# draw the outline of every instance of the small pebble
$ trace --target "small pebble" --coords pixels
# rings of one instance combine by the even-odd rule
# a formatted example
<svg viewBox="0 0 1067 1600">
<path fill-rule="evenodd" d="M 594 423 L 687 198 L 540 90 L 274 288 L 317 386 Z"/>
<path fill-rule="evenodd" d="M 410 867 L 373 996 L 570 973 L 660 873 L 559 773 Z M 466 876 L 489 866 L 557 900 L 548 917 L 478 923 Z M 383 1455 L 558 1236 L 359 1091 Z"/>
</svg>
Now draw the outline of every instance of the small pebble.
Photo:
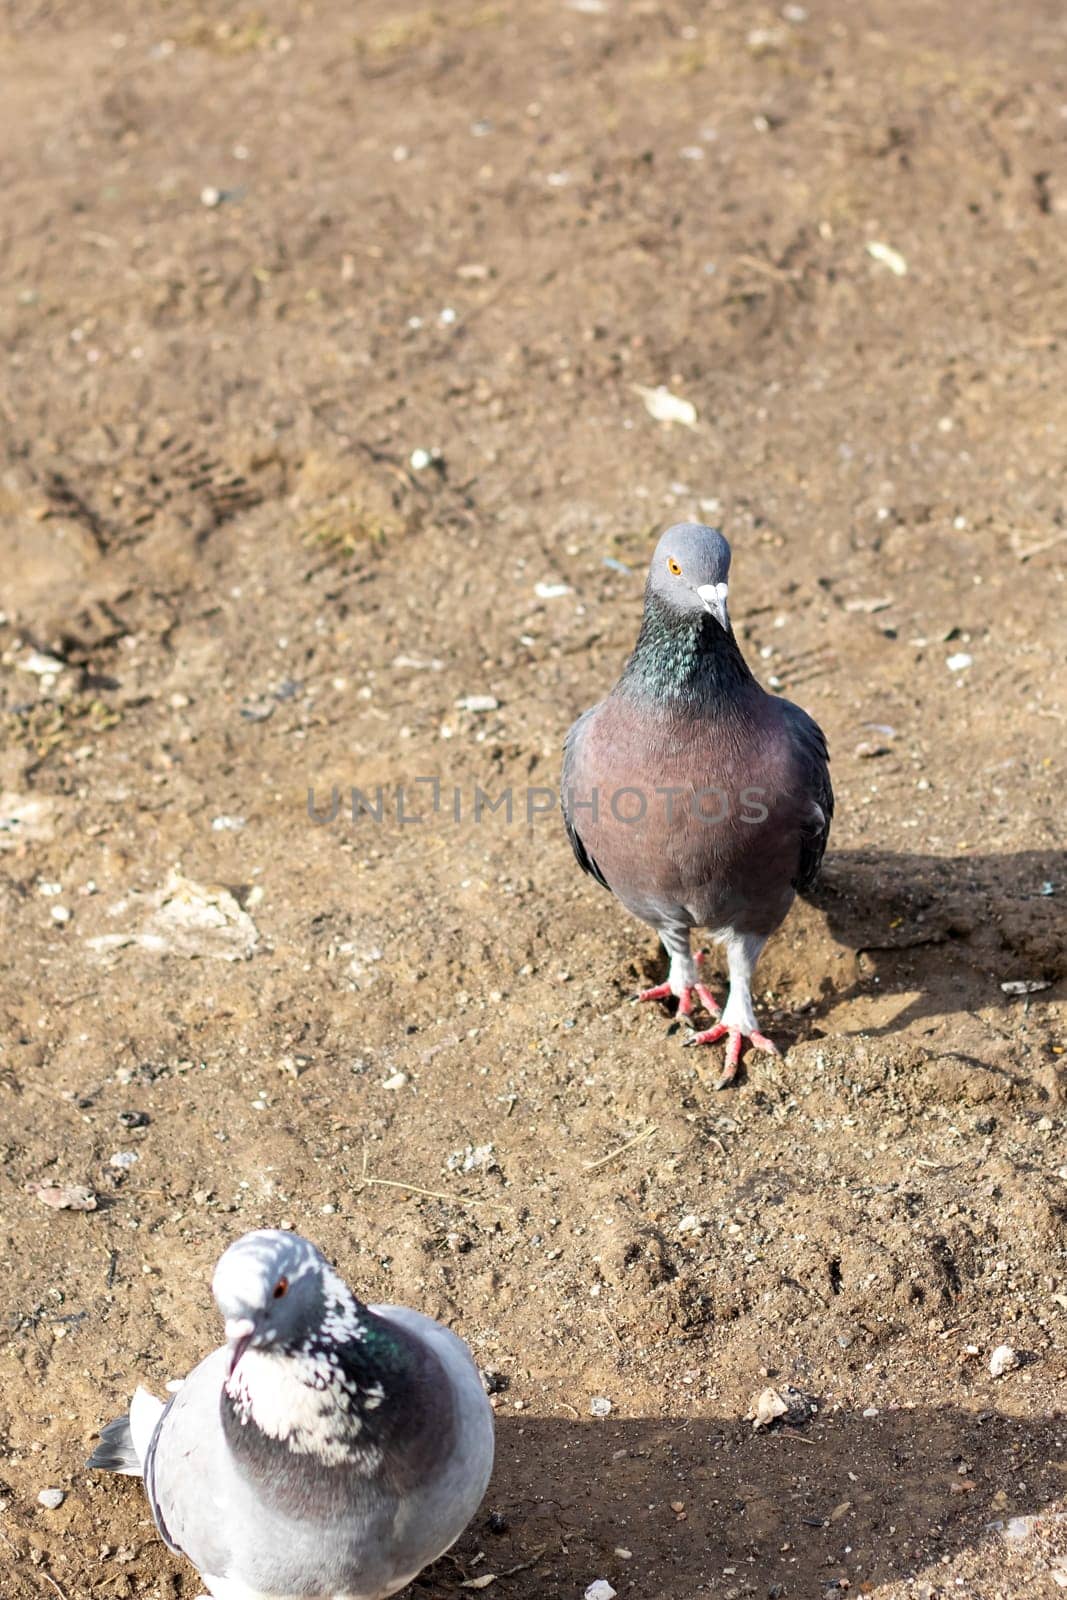
<svg viewBox="0 0 1067 1600">
<path fill-rule="evenodd" d="M 946 666 L 954 673 L 963 671 L 971 667 L 973 659 L 969 653 L 960 652 L 952 655 L 946 659 Z"/>
<path fill-rule="evenodd" d="M 51 1510 L 58 1509 L 63 1503 L 65 1499 L 65 1492 L 58 1488 L 45 1488 L 38 1495 L 38 1503 L 46 1509 Z"/>
<path fill-rule="evenodd" d="M 696 426 L 698 418 L 697 411 L 691 402 L 670 392 L 665 386 L 661 385 L 651 389 L 640 385 L 632 385 L 636 392 L 642 397 L 647 411 L 655 420 L 667 423 L 679 423 L 688 427 Z"/>
<path fill-rule="evenodd" d="M 116 1151 L 109 1157 L 109 1165 L 113 1168 L 120 1170 L 125 1170 L 136 1164 L 139 1159 L 138 1153 L 131 1151 Z"/>
<path fill-rule="evenodd" d="M 593 1397 L 590 1402 L 590 1414 L 597 1417 L 604 1417 L 610 1414 L 613 1408 L 611 1400 L 605 1397 Z"/>
<path fill-rule="evenodd" d="M 65 924 L 70 921 L 72 913 L 68 908 L 62 905 L 56 905 L 51 908 L 51 919 L 58 924 Z"/>
<path fill-rule="evenodd" d="M 872 741 L 861 741 L 854 747 L 854 756 L 859 759 L 873 759 L 881 757 L 890 753 L 887 745 Z"/>
<path fill-rule="evenodd" d="M 398 1071 L 382 1082 L 382 1087 L 388 1090 L 397 1090 L 405 1086 L 408 1082 L 408 1077 L 404 1072 Z"/>
<path fill-rule="evenodd" d="M 1020 1357 L 1013 1347 L 1003 1344 L 995 1349 L 990 1356 L 989 1369 L 993 1378 L 1000 1378 L 1020 1365 Z"/>
<path fill-rule="evenodd" d="M 500 704 L 499 700 L 491 695 L 469 695 L 460 699 L 456 703 L 457 708 L 473 713 L 480 713 L 492 711 L 498 709 Z"/>
<path fill-rule="evenodd" d="M 866 247 L 868 254 L 881 264 L 887 267 L 895 276 L 902 277 L 907 274 L 908 267 L 906 259 L 902 254 L 890 246 L 880 241 L 869 241 Z"/>
<path fill-rule="evenodd" d="M 605 1579 L 600 1578 L 593 1581 L 586 1589 L 584 1593 L 584 1600 L 614 1600 L 617 1592 L 613 1586 Z"/>
<path fill-rule="evenodd" d="M 208 208 L 215 208 L 220 205 L 222 198 L 222 194 L 221 190 L 213 186 L 204 186 L 200 192 L 200 201 L 202 205 Z"/>
<path fill-rule="evenodd" d="M 46 676 L 53 677 L 65 670 L 65 664 L 55 658 L 33 651 L 22 661 L 17 664 L 20 670 L 42 677 Z"/>
</svg>

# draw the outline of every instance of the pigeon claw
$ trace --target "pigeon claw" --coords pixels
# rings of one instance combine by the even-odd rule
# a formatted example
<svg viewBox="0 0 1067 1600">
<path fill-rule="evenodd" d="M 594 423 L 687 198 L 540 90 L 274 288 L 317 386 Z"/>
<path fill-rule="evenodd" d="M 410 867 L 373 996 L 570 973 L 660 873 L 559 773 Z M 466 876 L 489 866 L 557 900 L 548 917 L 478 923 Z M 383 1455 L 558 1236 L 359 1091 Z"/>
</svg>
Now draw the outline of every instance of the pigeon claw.
<svg viewBox="0 0 1067 1600">
<path fill-rule="evenodd" d="M 777 1057 L 781 1053 L 771 1039 L 756 1030 L 746 1034 L 740 1027 L 726 1025 L 721 1022 L 709 1029 L 691 1034 L 683 1043 L 688 1046 L 713 1044 L 726 1037 L 727 1041 L 724 1069 L 714 1086 L 717 1091 L 723 1089 L 735 1080 L 741 1057 L 744 1041 L 746 1037 L 754 1049 Z"/>
<path fill-rule="evenodd" d="M 692 1025 L 692 1018 L 695 1007 L 694 994 L 710 1017 L 718 1017 L 721 1009 L 710 990 L 701 983 L 683 988 L 678 998 L 678 1016 Z M 673 991 L 669 983 L 664 983 L 640 992 L 633 996 L 634 1003 L 665 1001 L 672 997 Z"/>
<path fill-rule="evenodd" d="M 697 983 L 696 990 L 699 999 L 710 1016 L 717 1017 L 721 1014 L 721 1008 L 710 990 L 705 985 Z"/>
</svg>

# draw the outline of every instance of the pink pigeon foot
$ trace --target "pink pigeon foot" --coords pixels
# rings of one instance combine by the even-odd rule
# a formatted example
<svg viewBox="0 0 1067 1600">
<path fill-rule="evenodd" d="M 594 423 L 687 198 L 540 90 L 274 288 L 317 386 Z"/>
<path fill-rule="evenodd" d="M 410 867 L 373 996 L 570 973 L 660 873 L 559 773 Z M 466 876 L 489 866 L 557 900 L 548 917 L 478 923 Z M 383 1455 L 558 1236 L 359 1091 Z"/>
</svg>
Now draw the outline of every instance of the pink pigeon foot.
<svg viewBox="0 0 1067 1600">
<path fill-rule="evenodd" d="M 677 992 L 669 981 L 640 992 L 634 997 L 636 1002 L 666 1001 L 677 993 L 678 1003 L 678 1015 L 690 1023 L 695 1008 L 694 993 L 710 1017 L 716 1017 L 720 1015 L 721 1008 L 710 990 L 703 983 L 683 984 Z"/>
<path fill-rule="evenodd" d="M 756 1030 L 747 1031 L 739 1027 L 719 1023 L 709 1029 L 694 1033 L 683 1042 L 688 1046 L 712 1044 L 724 1038 L 728 1038 L 724 1068 L 715 1085 L 716 1090 L 722 1090 L 735 1079 L 743 1048 L 743 1042 L 746 1038 L 754 1049 L 777 1057 L 781 1054 L 771 1039 Z"/>
</svg>

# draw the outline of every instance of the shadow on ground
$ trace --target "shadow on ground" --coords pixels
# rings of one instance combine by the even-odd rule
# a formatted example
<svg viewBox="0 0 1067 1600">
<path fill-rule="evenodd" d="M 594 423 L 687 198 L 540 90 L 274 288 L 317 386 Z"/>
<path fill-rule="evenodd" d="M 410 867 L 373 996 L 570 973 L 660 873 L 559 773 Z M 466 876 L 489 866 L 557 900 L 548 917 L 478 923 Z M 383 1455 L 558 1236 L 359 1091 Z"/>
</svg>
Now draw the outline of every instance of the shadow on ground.
<svg viewBox="0 0 1067 1600">
<path fill-rule="evenodd" d="M 857 969 L 851 987 L 822 996 L 816 1015 L 870 990 L 875 981 L 883 994 L 908 991 L 914 998 L 885 1027 L 863 1027 L 868 1036 L 900 1031 L 910 1022 L 960 1011 L 961 1006 L 998 1002 L 1007 1007 L 1020 1002 L 1000 989 L 1001 982 L 1019 980 L 1048 985 L 1034 993 L 1043 1001 L 1065 972 L 1065 898 L 1067 894 L 1067 853 L 1060 848 L 1007 854 L 947 857 L 878 850 L 831 851 L 809 902 L 826 916 L 831 938 L 853 952 Z"/>
<path fill-rule="evenodd" d="M 814 1596 L 847 1577 L 853 1593 L 908 1576 L 968 1549 L 1017 1517 L 1038 1515 L 1062 1488 L 1063 1422 L 1024 1420 L 989 1411 L 920 1407 L 868 1416 L 856 1411 L 823 1411 L 802 1430 L 755 1433 L 749 1423 L 719 1419 L 579 1421 L 508 1417 L 498 1423 L 497 1467 L 483 1511 L 453 1557 L 438 1563 L 413 1591 L 425 1593 L 491 1572 L 504 1576 L 509 1600 L 580 1595 L 596 1577 L 606 1577 L 620 1593 L 684 1599 L 703 1589 L 718 1595 Z"/>
</svg>

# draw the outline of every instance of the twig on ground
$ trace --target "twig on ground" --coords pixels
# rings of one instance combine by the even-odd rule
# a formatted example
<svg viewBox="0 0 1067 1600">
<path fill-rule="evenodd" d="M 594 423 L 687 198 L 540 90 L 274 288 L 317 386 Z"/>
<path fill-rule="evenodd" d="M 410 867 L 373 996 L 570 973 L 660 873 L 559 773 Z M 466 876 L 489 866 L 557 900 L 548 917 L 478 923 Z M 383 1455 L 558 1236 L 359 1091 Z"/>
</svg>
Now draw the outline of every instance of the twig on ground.
<svg viewBox="0 0 1067 1600">
<path fill-rule="evenodd" d="M 442 1191 L 435 1191 L 399 1180 L 391 1180 L 369 1175 L 367 1171 L 368 1155 L 366 1145 L 363 1149 L 363 1166 L 361 1176 L 357 1182 L 361 1185 L 386 1187 L 396 1189 L 429 1198 L 435 1198 L 453 1204 L 472 1206 L 495 1203 L 478 1198 L 462 1195 L 451 1195 Z"/>
<path fill-rule="evenodd" d="M 597 1160 L 582 1162 L 585 1169 L 589 1171 L 599 1168 L 615 1159 L 632 1148 L 639 1143 L 653 1136 L 658 1130 L 658 1125 L 651 1125 L 643 1131 Z"/>
</svg>

